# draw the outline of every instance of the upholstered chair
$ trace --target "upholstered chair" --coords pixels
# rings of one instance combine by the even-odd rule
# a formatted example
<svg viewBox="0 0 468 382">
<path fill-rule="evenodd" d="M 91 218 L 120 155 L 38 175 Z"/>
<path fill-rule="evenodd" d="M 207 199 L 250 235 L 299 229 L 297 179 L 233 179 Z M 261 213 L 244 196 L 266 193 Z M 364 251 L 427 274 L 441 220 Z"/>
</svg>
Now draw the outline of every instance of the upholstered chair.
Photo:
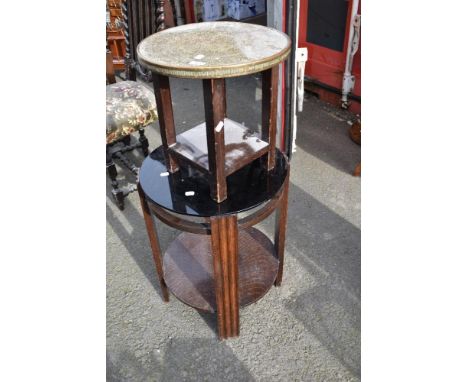
<svg viewBox="0 0 468 382">
<path fill-rule="evenodd" d="M 108 47 L 106 58 L 106 164 L 107 170 L 112 186 L 112 194 L 119 208 L 124 210 L 124 197 L 136 190 L 136 182 L 121 186 L 117 179 L 117 169 L 114 161 L 117 160 L 131 171 L 138 178 L 139 167 L 125 154 L 136 149 L 140 149 L 144 156 L 148 155 L 149 144 L 143 129 L 157 120 L 156 103 L 154 93 L 141 83 L 136 81 L 137 77 L 146 82 L 152 81 L 151 73 L 140 66 L 136 59 L 136 47 L 141 40 L 157 31 L 165 29 L 165 2 L 161 0 L 123 0 L 121 4 L 122 8 L 122 20 L 117 20 L 123 27 L 123 32 L 125 39 L 125 81 L 116 82 L 112 55 Z M 132 138 L 138 132 L 138 139 Z"/>
</svg>

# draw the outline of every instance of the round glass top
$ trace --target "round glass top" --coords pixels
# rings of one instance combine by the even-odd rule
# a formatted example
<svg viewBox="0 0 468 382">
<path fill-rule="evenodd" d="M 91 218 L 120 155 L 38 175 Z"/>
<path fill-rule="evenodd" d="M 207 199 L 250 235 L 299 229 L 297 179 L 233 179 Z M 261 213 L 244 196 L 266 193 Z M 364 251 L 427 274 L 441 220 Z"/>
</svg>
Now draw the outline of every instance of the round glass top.
<svg viewBox="0 0 468 382">
<path fill-rule="evenodd" d="M 183 25 L 158 32 L 142 40 L 137 47 L 137 54 L 139 62 L 145 67 L 160 74 L 176 77 L 193 78 L 224 78 L 245 75 L 266 70 L 278 64 L 286 59 L 290 52 L 291 42 L 287 35 L 275 29 L 258 25 L 236 22 L 221 22 L 206 22 Z"/>
<path fill-rule="evenodd" d="M 168 210 L 179 214 L 203 217 L 207 217 L 228 214 L 234 214 L 251 209 L 271 199 L 277 194 L 284 182 L 288 171 L 288 161 L 285 155 L 276 148 L 276 165 L 273 171 L 268 172 L 262 162 L 262 158 L 257 159 L 234 173 L 227 178 L 228 198 L 220 204 L 210 198 L 210 190 L 207 175 L 202 173 L 190 166 L 183 166 L 174 174 L 167 173 L 162 145 L 156 149 L 144 160 L 139 172 L 139 181 L 143 191 L 148 199 L 154 203 Z"/>
</svg>

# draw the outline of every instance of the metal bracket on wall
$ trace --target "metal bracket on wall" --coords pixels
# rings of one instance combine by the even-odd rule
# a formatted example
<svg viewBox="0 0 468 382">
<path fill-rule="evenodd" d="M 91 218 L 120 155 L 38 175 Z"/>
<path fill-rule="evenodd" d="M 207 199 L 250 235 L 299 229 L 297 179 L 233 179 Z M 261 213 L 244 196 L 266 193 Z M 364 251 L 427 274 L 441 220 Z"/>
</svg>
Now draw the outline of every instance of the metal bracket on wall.
<svg viewBox="0 0 468 382">
<path fill-rule="evenodd" d="M 297 48 L 295 53 L 296 61 L 296 107 L 296 112 L 302 112 L 303 108 L 304 94 L 304 81 L 305 65 L 307 61 L 308 57 L 308 48 Z M 292 132 L 291 151 L 293 154 L 296 150 L 297 119 L 295 117 L 292 126 Z"/>
<path fill-rule="evenodd" d="M 298 48 L 296 51 L 297 73 L 297 108 L 298 112 L 303 112 L 304 89 L 304 81 L 305 65 L 308 59 L 308 48 Z"/>
<path fill-rule="evenodd" d="M 352 73 L 352 69 L 353 61 L 354 56 L 358 50 L 359 46 L 359 42 L 361 21 L 361 15 L 355 13 L 352 20 L 352 25 L 350 29 L 350 33 L 344 75 L 343 73 L 342 90 L 342 97 L 341 101 L 342 105 L 342 108 L 347 109 L 349 106 L 349 94 L 353 91 L 355 83 L 355 77 Z M 355 0 L 353 4 L 353 12 L 357 12 L 359 1 Z"/>
</svg>

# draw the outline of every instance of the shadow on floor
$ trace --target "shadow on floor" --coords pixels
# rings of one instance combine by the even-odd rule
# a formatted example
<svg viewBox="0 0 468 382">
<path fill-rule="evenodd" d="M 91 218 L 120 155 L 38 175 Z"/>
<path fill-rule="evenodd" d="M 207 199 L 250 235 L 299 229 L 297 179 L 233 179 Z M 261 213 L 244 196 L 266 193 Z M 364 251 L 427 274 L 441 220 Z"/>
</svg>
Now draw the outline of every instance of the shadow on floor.
<svg viewBox="0 0 468 382">
<path fill-rule="evenodd" d="M 345 297 L 343 291 L 335 289 L 327 283 L 310 289 L 303 293 L 293 300 L 287 302 L 285 305 L 304 326 L 312 334 L 321 342 L 331 354 L 356 377 L 360 379 L 360 307 L 359 303 Z"/>
<path fill-rule="evenodd" d="M 286 255 L 293 255 L 315 280 L 317 285 L 286 301 L 285 305 L 304 326 L 354 375 L 359 378 L 360 372 L 360 230 L 292 183 L 290 189 L 288 226 L 287 230 Z M 294 284 L 294 275 L 285 273 L 286 282 Z"/>
<path fill-rule="evenodd" d="M 332 288 L 341 290 L 335 296 L 344 301 L 351 298 L 358 302 L 360 298 L 360 230 L 298 187 L 291 183 L 290 190 L 285 263 L 289 254 L 298 259 L 306 271 L 313 275 L 319 280 L 324 280 Z M 132 203 L 126 202 L 125 210 L 121 212 L 133 228 L 131 236 L 127 231 L 111 209 L 107 205 L 107 220 L 137 264 L 142 272 L 161 296 L 158 282 L 144 222 L 140 211 L 136 210 Z M 163 253 L 170 242 L 176 238 L 178 231 L 169 228 L 155 220 L 160 240 L 161 249 Z M 198 312 L 215 334 L 217 334 L 216 314 Z M 348 302 L 342 302 L 343 306 L 350 306 Z M 284 276 L 292 279 L 293 275 Z M 351 314 L 355 316 L 356 310 Z M 269 230 L 273 230 L 272 224 Z"/>
<path fill-rule="evenodd" d="M 351 294 L 358 300 L 360 299 L 360 269 L 361 233 L 360 229 L 340 216 L 296 185 L 292 182 L 290 186 L 288 220 L 286 246 L 286 252 L 296 257 L 309 273 L 325 277 Z"/>
<path fill-rule="evenodd" d="M 348 130 L 351 126 L 346 122 L 349 120 L 355 121 L 355 117 L 352 113 L 336 108 L 321 101 L 310 93 L 304 101 L 304 107 L 303 112 L 298 113 L 298 127 L 297 132 L 296 145 L 310 154 L 339 170 L 348 174 L 353 174 L 356 165 L 361 161 L 360 146 L 355 143 L 350 139 Z"/>
<path fill-rule="evenodd" d="M 106 219 L 115 233 L 119 238 L 142 272 L 162 299 L 162 293 L 157 276 L 151 249 L 144 221 L 141 210 L 137 210 L 131 202 L 126 197 L 124 211 L 117 210 L 115 213 L 106 203 Z M 163 254 L 169 245 L 181 232 L 166 226 L 153 217 L 160 245 L 160 249 Z M 217 321 L 216 314 L 206 312 L 196 311 L 217 337 Z M 132 234 L 130 235 L 117 216 L 117 214 L 123 214 L 132 228 Z M 111 193 L 111 185 L 107 181 L 107 195 L 108 199 L 107 203 L 114 203 Z M 127 177 L 122 182 L 124 185 L 126 180 L 131 180 L 131 174 L 122 174 L 127 170 L 118 169 L 122 177 Z M 170 301 L 177 298 L 170 292 L 169 297 Z"/>
<path fill-rule="evenodd" d="M 139 359 L 131 352 L 122 352 L 116 355 L 106 354 L 107 382 L 117 382 L 130 381 L 134 382 L 145 381 L 177 382 L 182 381 L 211 381 L 215 382 L 222 381 L 255 381 L 243 364 L 238 359 L 229 347 L 215 339 L 193 338 L 189 339 L 173 339 L 164 350 L 163 356 L 153 352 Z"/>
<path fill-rule="evenodd" d="M 106 203 L 106 220 L 112 228 L 115 233 L 119 238 L 142 272 L 158 293 L 161 298 L 162 296 L 161 291 L 157 277 L 145 224 L 141 210 L 137 210 L 131 202 L 126 197 L 124 211 L 117 210 L 115 213 Z M 169 229 L 165 229 L 163 235 L 159 235 L 160 240 L 161 250 L 164 251 L 166 245 L 178 236 L 176 231 Z M 123 214 L 133 229 L 130 235 L 127 230 L 115 214 Z M 111 192 L 111 187 L 108 181 L 107 187 L 108 203 L 113 203 Z M 156 222 L 157 229 L 161 226 Z"/>
</svg>

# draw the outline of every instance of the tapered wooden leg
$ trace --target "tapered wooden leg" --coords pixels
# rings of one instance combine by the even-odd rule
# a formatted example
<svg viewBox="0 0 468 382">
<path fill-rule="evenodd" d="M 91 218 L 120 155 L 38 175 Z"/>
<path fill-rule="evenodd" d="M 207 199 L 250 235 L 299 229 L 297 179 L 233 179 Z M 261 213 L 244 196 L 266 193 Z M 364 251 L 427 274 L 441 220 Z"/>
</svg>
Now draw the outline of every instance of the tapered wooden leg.
<svg viewBox="0 0 468 382">
<path fill-rule="evenodd" d="M 230 337 L 235 337 L 239 335 L 239 310 L 238 273 L 238 233 L 237 220 L 236 216 L 229 216 L 225 217 L 210 217 L 211 229 L 211 238 L 216 300 L 218 328 L 218 334 L 220 339 L 224 339 Z"/>
<path fill-rule="evenodd" d="M 227 198 L 227 189 L 225 171 L 225 155 L 224 132 L 224 127 L 221 129 L 217 129 L 219 123 L 224 121 L 226 108 L 225 93 L 225 79 L 205 79 L 203 83 L 204 99 L 207 141 L 209 169 L 211 174 L 211 197 L 219 203 L 223 201 Z"/>
<path fill-rule="evenodd" d="M 276 129 L 277 111 L 278 85 L 278 79 L 279 65 L 276 66 L 263 72 L 262 73 L 262 140 L 269 142 L 269 150 L 267 156 L 267 166 L 268 170 L 272 170 L 275 166 Z"/>
<path fill-rule="evenodd" d="M 164 302 L 169 302 L 169 297 L 168 290 L 164 279 L 162 263 L 162 257 L 160 249 L 159 242 L 156 229 L 147 203 L 143 192 L 139 183 L 138 184 L 138 190 L 145 223 L 150 243 L 158 277 L 161 289 Z"/>
<path fill-rule="evenodd" d="M 287 220 L 288 204 L 289 175 L 289 169 L 286 177 L 282 192 L 281 201 L 278 207 L 276 212 L 275 233 L 275 249 L 279 262 L 278 273 L 275 282 L 275 286 L 280 286 L 282 281 L 283 271 L 284 258 L 285 240 Z"/>
<path fill-rule="evenodd" d="M 164 150 L 167 168 L 169 172 L 173 173 L 177 171 L 179 167 L 175 158 L 170 152 L 169 147 L 170 146 L 176 143 L 176 135 L 174 122 L 170 86 L 168 77 L 153 72 L 152 75 L 158 115 L 160 127 L 160 131 L 162 143 Z"/>
</svg>

